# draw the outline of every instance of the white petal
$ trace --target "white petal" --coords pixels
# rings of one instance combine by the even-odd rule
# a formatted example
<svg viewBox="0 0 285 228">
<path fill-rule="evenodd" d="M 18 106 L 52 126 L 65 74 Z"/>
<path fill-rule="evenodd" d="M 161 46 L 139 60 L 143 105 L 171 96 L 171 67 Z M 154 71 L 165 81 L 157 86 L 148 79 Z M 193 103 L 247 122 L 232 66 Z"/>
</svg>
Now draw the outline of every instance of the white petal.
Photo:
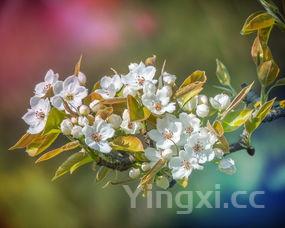
<svg viewBox="0 0 285 228">
<path fill-rule="evenodd" d="M 111 147 L 108 143 L 109 142 L 105 142 L 101 141 L 98 145 L 99 147 L 99 151 L 103 153 L 107 153 L 111 152 L 112 148 Z"/>
</svg>

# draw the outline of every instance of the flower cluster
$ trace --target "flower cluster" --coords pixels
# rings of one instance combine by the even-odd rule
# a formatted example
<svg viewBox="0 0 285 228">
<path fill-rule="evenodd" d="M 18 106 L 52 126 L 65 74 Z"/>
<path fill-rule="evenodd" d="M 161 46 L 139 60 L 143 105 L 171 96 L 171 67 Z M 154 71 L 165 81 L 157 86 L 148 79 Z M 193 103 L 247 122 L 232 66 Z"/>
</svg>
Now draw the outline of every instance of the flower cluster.
<svg viewBox="0 0 285 228">
<path fill-rule="evenodd" d="M 128 169 L 130 178 L 141 178 L 140 188 L 153 184 L 148 181 L 144 183 L 145 177 L 155 182 L 160 186 L 166 188 L 171 180 L 186 181 L 194 170 L 202 170 L 206 162 L 213 162 L 218 164 L 219 170 L 231 174 L 235 172 L 235 165 L 232 159 L 224 158 L 224 154 L 228 152 L 228 146 L 215 128 L 215 122 L 211 126 L 210 121 L 215 116 L 219 117 L 231 104 L 231 96 L 224 93 L 209 98 L 205 95 L 200 93 L 207 78 L 203 71 L 196 71 L 192 74 L 178 87 L 176 81 L 177 77 L 163 70 L 157 70 L 154 64 L 141 63 L 130 63 L 127 74 L 119 74 L 115 71 L 114 75 L 102 77 L 100 81 L 95 84 L 92 91 L 88 93 L 85 74 L 77 70 L 74 75 L 67 77 L 64 81 L 59 80 L 59 75 L 50 70 L 46 74 L 44 81 L 36 85 L 34 95 L 30 100 L 31 107 L 22 119 L 30 126 L 26 134 L 36 137 L 48 134 L 61 133 L 73 142 L 77 142 L 76 147 L 82 147 L 80 153 L 84 153 L 92 162 L 96 162 L 98 158 L 108 160 L 115 154 L 130 153 L 135 160 Z M 47 160 L 54 156 L 44 154 L 37 161 Z M 63 150 L 75 149 L 69 143 L 59 149 Z M 83 161 L 78 161 L 73 165 L 77 165 Z M 59 153 L 51 151 L 50 153 Z"/>
</svg>

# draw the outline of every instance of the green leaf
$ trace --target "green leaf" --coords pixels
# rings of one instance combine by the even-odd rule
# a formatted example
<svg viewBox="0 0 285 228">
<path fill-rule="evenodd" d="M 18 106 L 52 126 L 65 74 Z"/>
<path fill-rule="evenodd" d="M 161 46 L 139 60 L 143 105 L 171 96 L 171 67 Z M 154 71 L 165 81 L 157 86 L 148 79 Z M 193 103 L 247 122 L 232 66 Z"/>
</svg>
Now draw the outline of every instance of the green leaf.
<svg viewBox="0 0 285 228">
<path fill-rule="evenodd" d="M 111 169 L 102 166 L 102 168 L 101 166 L 97 172 L 96 177 L 96 179 L 98 182 L 102 180 L 108 175 L 111 170 Z"/>
<path fill-rule="evenodd" d="M 43 132 L 44 136 L 45 134 L 58 133 L 56 132 L 60 133 L 60 125 L 62 121 L 63 121 L 66 116 L 67 115 L 63 112 L 58 110 L 59 109 L 54 108 L 53 107 L 49 113 L 45 128 Z"/>
<path fill-rule="evenodd" d="M 283 79 L 280 79 L 277 81 L 276 82 L 274 85 L 275 87 L 280 86 L 285 86 L 285 78 L 281 78 Z"/>
<path fill-rule="evenodd" d="M 130 121 L 142 121 L 148 119 L 151 113 L 147 108 L 140 104 L 139 103 L 133 96 L 129 95 L 128 94 L 127 101 L 127 105 L 129 113 L 130 119 Z"/>
<path fill-rule="evenodd" d="M 223 127 L 225 132 L 230 132 L 234 131 L 244 124 L 251 116 L 253 110 L 248 109 L 244 109 L 244 110 L 233 111 L 227 114 L 223 120 L 222 123 Z"/>
<path fill-rule="evenodd" d="M 35 140 L 38 136 L 39 138 L 39 134 L 35 134 L 25 133 L 18 141 L 16 144 L 9 148 L 9 150 L 20 149 L 24 148 L 31 144 L 33 140 Z"/>
<path fill-rule="evenodd" d="M 85 152 L 78 152 L 70 156 L 67 160 L 63 162 L 57 170 L 52 180 L 53 181 L 69 172 L 72 167 L 88 157 L 89 155 Z"/>
<path fill-rule="evenodd" d="M 262 85 L 266 87 L 269 86 L 274 83 L 274 82 L 277 78 L 280 70 L 279 69 L 278 65 L 272 60 L 264 62 L 258 67 L 258 72 L 257 70 L 259 80 Z"/>
<path fill-rule="evenodd" d="M 29 155 L 33 157 L 36 156 L 44 151 L 56 140 L 59 135 L 59 133 L 52 133 L 45 135 L 41 135 L 34 139 L 33 142 L 26 147 L 26 151 Z"/>
<path fill-rule="evenodd" d="M 221 119 L 225 118 L 226 115 L 231 111 L 238 105 L 240 104 L 240 103 L 250 91 L 254 83 L 253 81 L 251 84 L 243 88 L 232 101 L 225 111 L 221 114 Z"/>
<path fill-rule="evenodd" d="M 216 75 L 220 83 L 221 84 L 225 86 L 230 86 L 231 84 L 231 79 L 228 71 L 226 67 L 220 60 L 216 59 L 217 68 L 216 69 Z"/>
<path fill-rule="evenodd" d="M 252 118 L 247 120 L 245 124 L 245 128 L 249 136 L 249 138 L 252 134 L 259 126 L 265 118 L 270 112 L 273 105 L 275 101 L 275 98 L 263 104 L 258 111 L 256 115 Z"/>
<path fill-rule="evenodd" d="M 71 150 L 76 148 L 80 145 L 79 141 L 73 141 L 71 142 L 70 142 L 66 144 L 61 147 L 48 152 L 43 155 L 38 159 L 36 160 L 36 164 L 37 163 L 48 160 L 62 153 L 63 152 Z"/>
<path fill-rule="evenodd" d="M 120 137 L 116 137 L 111 143 L 111 145 L 114 151 L 115 150 L 130 152 L 140 152 L 144 151 L 143 144 L 140 139 L 134 136 L 118 136 Z"/>
<path fill-rule="evenodd" d="M 242 35 L 246 35 L 258 30 L 272 26 L 275 22 L 275 20 L 271 15 L 266 12 L 256 12 L 249 16 L 242 28 L 241 33 Z"/>
<path fill-rule="evenodd" d="M 73 174 L 74 170 L 75 171 L 82 166 L 86 164 L 90 163 L 94 161 L 90 156 L 85 157 L 83 160 L 82 160 L 73 165 L 70 169 L 70 174 Z"/>
</svg>

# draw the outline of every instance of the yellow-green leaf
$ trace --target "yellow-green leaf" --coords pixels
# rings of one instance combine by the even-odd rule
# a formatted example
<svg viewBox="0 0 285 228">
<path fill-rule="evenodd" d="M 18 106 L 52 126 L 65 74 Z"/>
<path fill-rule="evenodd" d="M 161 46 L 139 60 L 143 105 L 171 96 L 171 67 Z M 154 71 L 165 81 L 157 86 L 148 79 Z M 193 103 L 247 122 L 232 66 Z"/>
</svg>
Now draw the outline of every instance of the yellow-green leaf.
<svg viewBox="0 0 285 228">
<path fill-rule="evenodd" d="M 182 96 L 193 90 L 195 90 L 202 87 L 206 82 L 207 78 L 204 71 L 196 70 L 198 71 L 193 72 L 191 75 L 186 78 L 177 91 L 176 91 L 174 96 L 177 98 Z"/>
<path fill-rule="evenodd" d="M 258 77 L 261 84 L 266 87 L 269 86 L 274 83 L 274 82 L 277 78 L 279 73 L 279 68 L 277 64 L 272 60 L 264 62 L 258 67 Z"/>
<path fill-rule="evenodd" d="M 146 58 L 145 63 L 145 65 L 155 65 L 156 63 L 156 55 L 154 55 L 151 57 Z"/>
<path fill-rule="evenodd" d="M 222 122 L 223 128 L 225 132 L 230 132 L 234 131 L 244 124 L 251 116 L 253 110 L 248 109 L 244 109 L 244 110 L 233 111 L 227 114 L 223 120 Z"/>
<path fill-rule="evenodd" d="M 145 120 L 149 117 L 151 113 L 147 108 L 140 104 L 139 103 L 133 96 L 129 95 L 128 94 L 127 101 L 127 105 L 129 112 L 130 120 L 133 121 L 141 121 Z"/>
<path fill-rule="evenodd" d="M 260 108 L 255 116 L 247 121 L 246 120 L 245 127 L 247 132 L 249 136 L 249 138 L 252 134 L 259 126 L 265 118 L 270 112 L 273 105 L 275 101 L 275 98 L 263 104 Z"/>
<path fill-rule="evenodd" d="M 249 34 L 255 31 L 272 26 L 275 22 L 275 19 L 269 14 L 265 12 L 260 13 L 260 11 L 249 16 L 242 28 L 241 33 L 243 35 Z"/>
<path fill-rule="evenodd" d="M 48 115 L 48 117 L 45 128 L 44 129 L 43 134 L 60 133 L 60 125 L 62 121 L 63 121 L 66 116 L 67 115 L 63 112 L 58 110 L 59 109 L 53 108 L 52 108 Z"/>
<path fill-rule="evenodd" d="M 254 61 L 257 66 L 261 64 L 263 62 L 267 61 L 272 60 L 272 54 L 267 44 L 261 43 L 259 36 L 257 36 L 254 41 L 251 50 L 251 55 Z"/>
<path fill-rule="evenodd" d="M 69 173 L 71 168 L 75 165 L 83 160 L 87 157 L 90 156 L 85 152 L 78 152 L 70 156 L 67 160 L 63 162 L 57 170 L 53 178 L 52 179 L 53 181 L 67 173 Z"/>
<path fill-rule="evenodd" d="M 236 96 L 232 101 L 225 111 L 221 114 L 221 119 L 222 119 L 231 111 L 238 105 L 240 104 L 240 103 L 246 96 L 250 91 L 254 83 L 253 81 L 251 84 L 243 88 Z"/>
<path fill-rule="evenodd" d="M 115 150 L 130 152 L 140 152 L 144 151 L 143 144 L 140 139 L 134 136 L 119 136 L 115 138 L 111 143 L 112 148 Z"/>
<path fill-rule="evenodd" d="M 225 136 L 224 135 L 224 130 L 222 125 L 220 121 L 215 121 L 212 126 L 208 120 L 207 127 L 208 129 L 217 136 L 218 140 L 218 141 L 215 145 L 215 147 L 222 149 L 225 152 L 223 153 L 228 153 L 229 151 L 229 144 Z"/>
<path fill-rule="evenodd" d="M 38 159 L 36 160 L 36 164 L 37 163 L 48 160 L 62 153 L 63 152 L 71 150 L 76 148 L 80 145 L 79 141 L 72 141 L 74 142 L 70 142 L 61 147 L 48 152 L 44 154 Z"/>
<path fill-rule="evenodd" d="M 221 84 L 226 86 L 230 86 L 231 82 L 231 79 L 228 71 L 226 67 L 220 60 L 216 59 L 217 68 L 216 69 L 216 75 L 220 83 Z"/>
<path fill-rule="evenodd" d="M 184 177 L 183 179 L 177 181 L 178 184 L 184 188 L 186 188 L 188 186 L 189 182 L 188 178 Z"/>
<path fill-rule="evenodd" d="M 41 135 L 34 139 L 33 142 L 26 147 L 26 152 L 32 157 L 36 156 L 46 150 L 56 139 L 59 135 L 59 134 L 57 131 L 56 133 L 52 133 L 45 135 Z"/>
<path fill-rule="evenodd" d="M 9 148 L 9 150 L 19 149 L 24 148 L 31 144 L 33 140 L 37 138 L 38 136 L 39 138 L 39 134 L 35 134 L 25 133 L 18 141 L 16 144 Z"/>
</svg>

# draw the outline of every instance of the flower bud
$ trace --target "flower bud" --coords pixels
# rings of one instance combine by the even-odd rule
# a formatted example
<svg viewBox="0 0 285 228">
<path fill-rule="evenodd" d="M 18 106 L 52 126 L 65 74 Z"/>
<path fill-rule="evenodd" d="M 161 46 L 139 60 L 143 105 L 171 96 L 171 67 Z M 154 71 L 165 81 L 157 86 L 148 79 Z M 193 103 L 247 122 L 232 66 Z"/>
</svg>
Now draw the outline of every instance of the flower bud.
<svg viewBox="0 0 285 228">
<path fill-rule="evenodd" d="M 223 150 L 219 148 L 214 148 L 215 157 L 219 159 L 222 159 L 224 154 Z"/>
<path fill-rule="evenodd" d="M 72 121 L 71 123 L 70 119 L 64 119 L 61 123 L 60 128 L 61 126 L 61 130 L 64 135 L 70 135 L 71 133 L 71 131 L 73 127 Z"/>
<path fill-rule="evenodd" d="M 158 176 L 155 181 L 156 185 L 161 188 L 166 190 L 167 189 L 169 188 L 169 180 L 164 176 Z"/>
<path fill-rule="evenodd" d="M 209 108 L 208 106 L 204 104 L 201 104 L 197 106 L 196 113 L 199 117 L 203 118 L 208 116 L 209 112 Z"/>
<path fill-rule="evenodd" d="M 236 172 L 236 168 L 234 160 L 230 158 L 225 158 L 221 160 L 218 166 L 218 167 L 220 171 L 230 175 L 234 174 Z"/>
<path fill-rule="evenodd" d="M 134 179 L 138 178 L 140 174 L 140 170 L 136 168 L 131 168 L 129 172 L 129 177 L 133 179 Z"/>
<path fill-rule="evenodd" d="M 90 110 L 88 106 L 86 105 L 81 105 L 79 109 L 79 113 L 82 115 L 87 116 L 90 112 Z"/>
<path fill-rule="evenodd" d="M 147 171 L 151 169 L 151 167 L 150 163 L 144 162 L 141 166 L 142 171 L 146 172 Z"/>
<path fill-rule="evenodd" d="M 92 101 L 89 105 L 90 109 L 94 112 L 96 112 L 100 109 L 100 105 L 99 102 L 101 101 L 97 100 Z"/>
<path fill-rule="evenodd" d="M 79 138 L 83 135 L 82 128 L 81 126 L 74 126 L 71 131 L 71 135 L 75 138 Z"/>
<path fill-rule="evenodd" d="M 122 120 L 121 116 L 120 116 L 116 114 L 112 114 L 108 117 L 107 122 L 111 124 L 111 126 L 115 129 L 119 128 L 122 122 Z"/>
<path fill-rule="evenodd" d="M 208 97 L 205 95 L 198 95 L 198 104 L 203 104 L 207 105 L 208 103 Z"/>
<path fill-rule="evenodd" d="M 84 86 L 86 84 L 87 78 L 86 80 L 86 75 L 84 73 L 80 72 L 79 71 L 78 78 L 80 85 Z"/>
<path fill-rule="evenodd" d="M 195 110 L 198 104 L 198 96 L 193 97 L 191 100 L 190 100 L 184 105 L 183 110 L 190 112 L 194 110 L 194 108 Z"/>
<path fill-rule="evenodd" d="M 78 121 L 77 117 L 71 117 L 71 121 L 73 124 L 77 124 L 78 122 Z"/>
<path fill-rule="evenodd" d="M 230 105 L 231 101 L 229 96 L 225 94 L 220 94 L 216 95 L 213 99 L 211 96 L 210 101 L 210 102 L 213 108 L 220 110 L 224 110 L 225 109 Z"/>
<path fill-rule="evenodd" d="M 164 84 L 172 86 L 175 82 L 176 78 L 176 76 L 168 73 L 167 72 L 163 72 L 163 73 L 162 75 Z"/>
<path fill-rule="evenodd" d="M 89 121 L 87 117 L 83 116 L 79 116 L 78 119 L 78 125 L 82 126 L 83 127 L 87 125 L 89 125 Z"/>
</svg>

